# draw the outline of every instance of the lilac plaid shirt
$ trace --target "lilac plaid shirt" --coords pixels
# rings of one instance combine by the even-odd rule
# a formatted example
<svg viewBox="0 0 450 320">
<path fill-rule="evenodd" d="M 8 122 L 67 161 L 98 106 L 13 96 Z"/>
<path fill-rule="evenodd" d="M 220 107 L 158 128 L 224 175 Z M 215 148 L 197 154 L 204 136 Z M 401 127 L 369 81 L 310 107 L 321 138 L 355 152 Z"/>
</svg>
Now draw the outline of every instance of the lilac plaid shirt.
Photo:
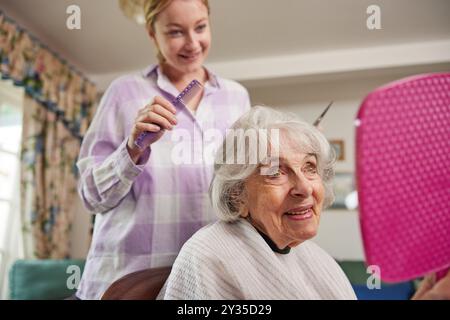
<svg viewBox="0 0 450 320">
<path fill-rule="evenodd" d="M 150 102 L 155 95 L 163 96 L 170 101 L 178 95 L 178 91 L 156 65 L 148 67 L 142 74 L 124 76 L 114 81 L 104 94 L 92 123 L 83 141 L 77 165 L 80 171 L 79 192 L 87 209 L 92 213 L 97 214 L 92 242 L 82 279 L 77 292 L 79 299 L 99 299 L 112 282 L 129 273 L 144 269 L 171 265 L 182 246 L 197 230 L 215 219 L 208 197 L 208 191 L 214 167 L 210 162 L 197 162 L 205 144 L 205 133 L 214 129 L 223 135 L 236 119 L 251 107 L 247 91 L 238 83 L 218 77 L 209 72 L 209 81 L 205 85 L 204 95 L 194 116 L 186 107 L 177 107 L 178 124 L 173 131 L 168 132 L 148 149 L 137 165 L 131 160 L 126 148 L 126 143 L 138 110 Z M 174 161 L 180 153 L 173 151 L 181 146 L 184 152 L 192 154 L 191 161 Z M 182 140 L 173 134 L 185 133 Z"/>
</svg>

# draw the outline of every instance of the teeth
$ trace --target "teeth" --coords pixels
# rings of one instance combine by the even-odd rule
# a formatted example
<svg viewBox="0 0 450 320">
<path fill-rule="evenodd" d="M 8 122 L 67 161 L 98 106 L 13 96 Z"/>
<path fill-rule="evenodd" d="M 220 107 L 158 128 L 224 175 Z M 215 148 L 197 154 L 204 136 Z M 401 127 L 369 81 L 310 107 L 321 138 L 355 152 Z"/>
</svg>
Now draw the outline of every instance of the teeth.
<svg viewBox="0 0 450 320">
<path fill-rule="evenodd" d="M 295 212 L 291 211 L 287 212 L 287 214 L 292 215 L 304 215 L 308 213 L 310 209 L 308 209 L 310 208 L 306 209 L 302 211 Z"/>
</svg>

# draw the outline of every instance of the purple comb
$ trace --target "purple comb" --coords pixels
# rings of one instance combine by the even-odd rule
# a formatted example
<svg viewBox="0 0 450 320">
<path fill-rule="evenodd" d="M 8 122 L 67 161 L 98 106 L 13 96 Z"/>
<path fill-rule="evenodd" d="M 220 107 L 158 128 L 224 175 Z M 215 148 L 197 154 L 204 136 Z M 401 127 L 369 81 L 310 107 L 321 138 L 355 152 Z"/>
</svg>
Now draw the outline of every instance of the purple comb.
<svg viewBox="0 0 450 320">
<path fill-rule="evenodd" d="M 171 103 L 175 106 L 180 105 L 184 106 L 199 92 L 200 92 L 203 87 L 199 81 L 193 80 Z M 157 133 L 146 131 L 141 133 L 135 142 L 135 145 L 141 149 L 143 148 L 144 143 L 145 139 L 157 134 Z"/>
</svg>

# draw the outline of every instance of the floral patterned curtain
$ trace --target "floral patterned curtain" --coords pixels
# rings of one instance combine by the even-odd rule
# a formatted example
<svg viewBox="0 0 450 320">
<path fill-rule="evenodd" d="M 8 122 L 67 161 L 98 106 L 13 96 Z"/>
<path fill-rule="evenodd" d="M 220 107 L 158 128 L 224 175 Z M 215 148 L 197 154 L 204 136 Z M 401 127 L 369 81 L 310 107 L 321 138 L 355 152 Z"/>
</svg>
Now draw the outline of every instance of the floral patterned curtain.
<svg viewBox="0 0 450 320">
<path fill-rule="evenodd" d="M 73 217 L 73 204 L 76 191 L 77 171 L 75 165 L 83 135 L 86 131 L 94 114 L 97 97 L 96 87 L 56 55 L 41 44 L 13 21 L 0 12 L 0 71 L 2 79 L 12 79 L 15 85 L 24 87 L 25 92 L 21 159 L 22 163 L 21 178 L 21 208 L 23 217 L 27 257 L 48 258 L 69 258 L 69 234 Z"/>
</svg>

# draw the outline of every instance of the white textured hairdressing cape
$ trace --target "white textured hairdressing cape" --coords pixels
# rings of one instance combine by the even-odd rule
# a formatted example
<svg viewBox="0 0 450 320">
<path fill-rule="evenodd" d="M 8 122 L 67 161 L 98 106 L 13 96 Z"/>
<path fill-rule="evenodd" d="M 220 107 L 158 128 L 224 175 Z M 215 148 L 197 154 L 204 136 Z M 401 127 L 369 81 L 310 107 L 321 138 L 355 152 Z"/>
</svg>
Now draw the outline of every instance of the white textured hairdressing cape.
<svg viewBox="0 0 450 320">
<path fill-rule="evenodd" d="M 306 241 L 294 248 L 287 254 L 275 253 L 251 224 L 243 219 L 233 223 L 217 222 L 204 227 L 185 243 L 174 264 L 170 275 L 157 299 L 184 299 L 188 300 L 201 299 L 357 299 L 348 280 L 342 270 L 332 257 L 311 241 Z"/>
</svg>

